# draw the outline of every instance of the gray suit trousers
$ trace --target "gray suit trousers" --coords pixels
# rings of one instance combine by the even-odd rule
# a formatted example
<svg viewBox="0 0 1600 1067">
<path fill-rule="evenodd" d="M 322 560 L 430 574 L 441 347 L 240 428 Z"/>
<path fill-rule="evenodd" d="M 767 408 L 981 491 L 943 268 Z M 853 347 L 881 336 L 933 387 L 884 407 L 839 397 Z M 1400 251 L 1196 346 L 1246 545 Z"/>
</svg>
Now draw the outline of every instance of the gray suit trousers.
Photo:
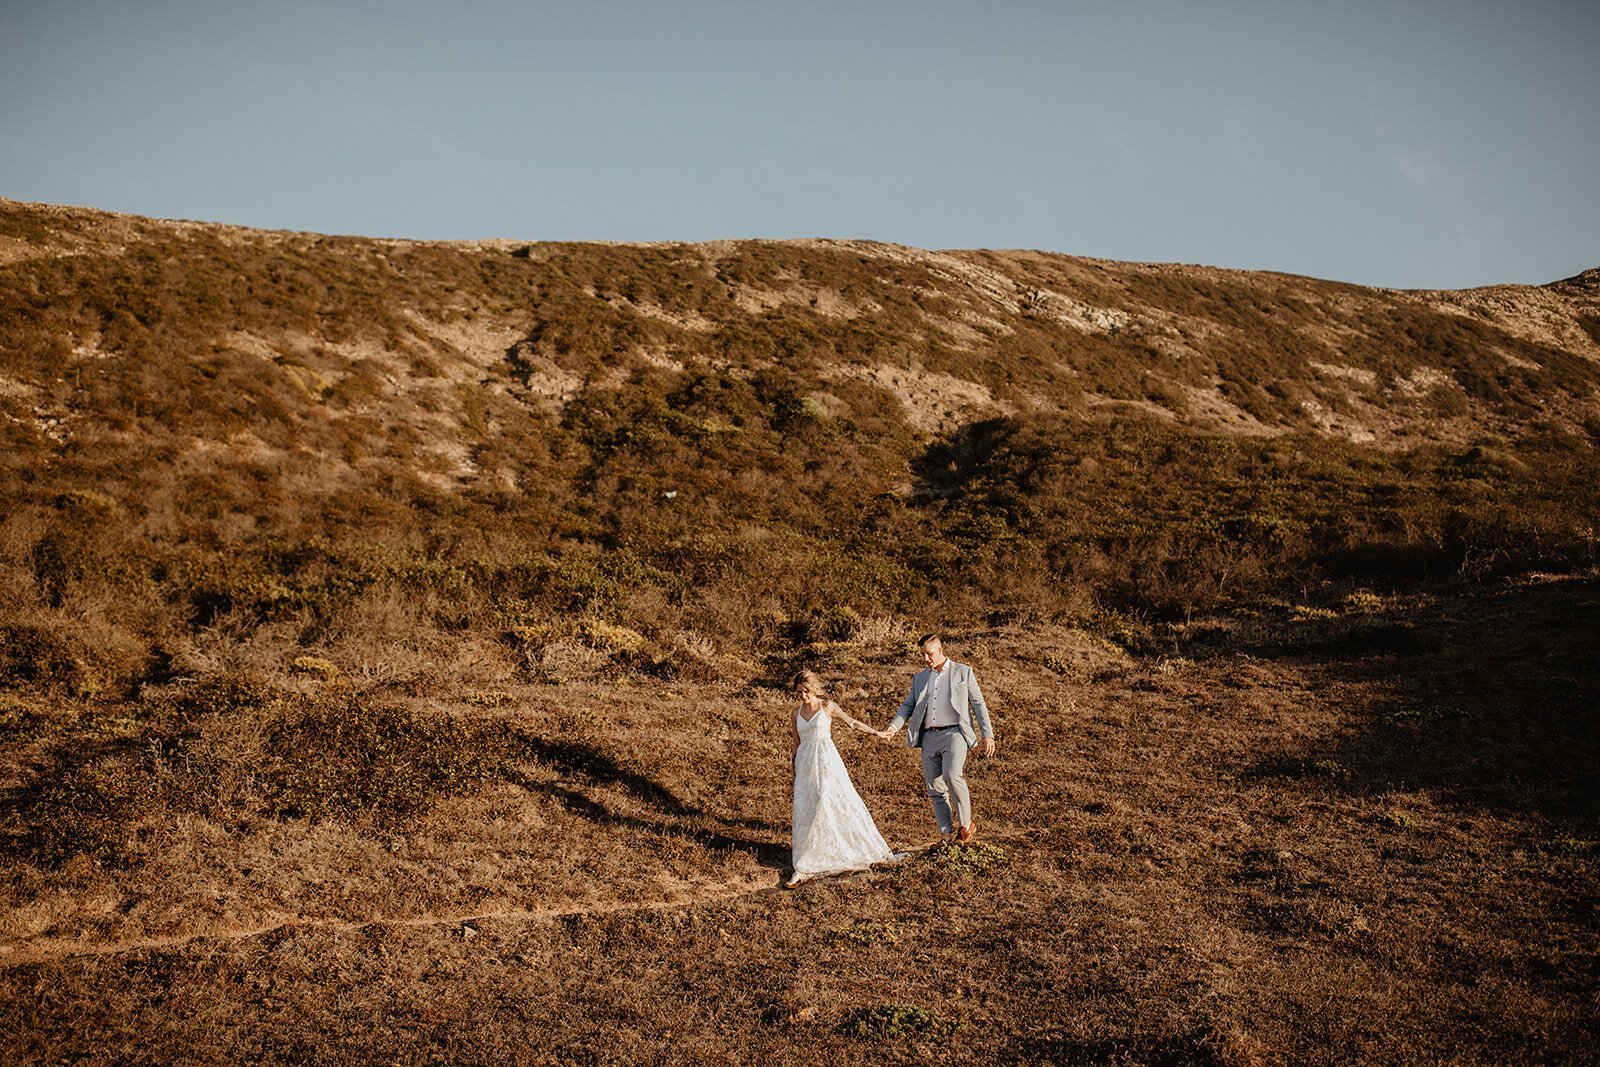
<svg viewBox="0 0 1600 1067">
<path fill-rule="evenodd" d="M 969 791 L 964 775 L 964 765 L 968 751 L 968 743 L 958 728 L 924 732 L 921 747 L 922 767 L 935 818 L 941 834 L 949 834 L 971 822 L 971 805 Z"/>
</svg>

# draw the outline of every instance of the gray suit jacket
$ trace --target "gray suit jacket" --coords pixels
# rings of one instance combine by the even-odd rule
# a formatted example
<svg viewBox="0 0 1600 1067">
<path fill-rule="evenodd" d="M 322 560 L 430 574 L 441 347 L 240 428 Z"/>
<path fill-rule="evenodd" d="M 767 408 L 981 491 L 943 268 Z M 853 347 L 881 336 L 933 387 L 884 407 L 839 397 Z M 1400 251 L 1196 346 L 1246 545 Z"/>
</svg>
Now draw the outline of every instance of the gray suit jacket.
<svg viewBox="0 0 1600 1067">
<path fill-rule="evenodd" d="M 951 671 L 951 699 L 960 721 L 959 728 L 969 746 L 974 745 L 979 737 L 992 738 L 994 734 L 986 703 L 972 667 L 949 659 L 946 669 Z M 908 747 L 921 747 L 924 722 L 929 710 L 934 672 L 931 668 L 925 668 L 914 675 L 908 696 L 889 725 L 895 729 L 906 723 Z"/>
</svg>

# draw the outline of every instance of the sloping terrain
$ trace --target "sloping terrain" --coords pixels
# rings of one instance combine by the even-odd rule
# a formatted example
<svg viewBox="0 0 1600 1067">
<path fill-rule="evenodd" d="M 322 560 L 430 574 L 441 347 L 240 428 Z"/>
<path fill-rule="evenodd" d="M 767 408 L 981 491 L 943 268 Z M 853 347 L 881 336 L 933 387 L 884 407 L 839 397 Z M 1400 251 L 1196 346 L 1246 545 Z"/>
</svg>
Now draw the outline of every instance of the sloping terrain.
<svg viewBox="0 0 1600 1067">
<path fill-rule="evenodd" d="M 157 1060 L 474 1062 L 923 1061 L 929 1054 L 992 1062 L 1168 1063 L 1525 1062 L 1572 1059 L 1596 1037 L 1596 669 L 1591 637 L 1600 621 L 1600 589 L 1594 579 L 1521 581 L 1476 594 L 1360 600 L 1335 617 L 1283 611 L 1248 620 L 1226 637 L 1209 629 L 1178 654 L 1138 659 L 1076 631 L 1031 627 L 969 630 L 951 642 L 983 675 L 999 717 L 1001 752 L 972 770 L 980 844 L 786 892 L 778 888 L 787 856 L 782 693 L 717 684 L 510 685 L 507 705 L 491 711 L 439 694 L 437 713 L 512 726 L 526 746 L 507 772 L 400 829 L 262 816 L 246 806 L 151 827 L 135 864 L 99 865 L 81 855 L 52 870 L 12 865 L 1 1028 L 14 1062 Z M 922 847 L 932 830 L 910 753 L 856 737 L 841 741 L 857 783 L 896 847 Z M 912 665 L 905 648 L 850 645 L 826 656 L 843 699 L 859 713 L 886 717 Z M 203 723 L 187 745 L 201 764 L 236 739 L 239 721 Z"/>
<path fill-rule="evenodd" d="M 0 201 L 0 835 L 0 1034 L 15 1059 L 528 1062 L 919 1059 L 933 1053 L 990 1062 L 1548 1061 L 1574 1058 L 1596 1038 L 1596 534 L 1600 511 L 1600 271 L 1543 287 L 1400 293 L 1288 276 L 1013 252 L 938 252 L 853 241 L 629 245 L 407 242 L 256 231 Z M 909 642 L 938 625 L 991 692 L 1003 748 L 972 771 L 983 844 L 780 893 L 787 853 L 786 676 L 815 665 L 854 712 L 885 721 L 915 665 Z M 891 841 L 920 849 L 932 830 L 910 753 L 850 737 L 845 758 Z"/>
<path fill-rule="evenodd" d="M 354 586 L 421 566 L 539 573 L 529 611 L 592 610 L 745 644 L 751 608 L 785 613 L 804 600 L 921 611 L 927 582 L 988 578 L 987 606 L 1086 612 L 1088 603 L 1171 613 L 1259 593 L 1261 569 L 1337 567 L 1352 555 L 1449 569 L 1514 543 L 1545 564 L 1590 551 L 1582 535 L 1600 408 L 1600 276 L 1466 293 L 1394 293 L 1278 275 L 1108 263 L 1029 253 L 937 253 L 855 242 L 744 242 L 690 246 L 420 244 L 238 230 L 13 204 L 5 207 L 1 389 L 16 547 L 54 600 L 124 537 L 147 555 L 140 572 L 201 615 L 325 594 L 333 570 Z M 668 620 L 657 606 L 607 606 L 606 576 L 658 591 L 688 616 Z M 1034 572 L 1038 588 L 1007 590 L 993 575 Z M 740 576 L 754 568 L 789 579 L 751 589 Z M 810 582 L 816 596 L 772 597 L 795 582 Z"/>
</svg>

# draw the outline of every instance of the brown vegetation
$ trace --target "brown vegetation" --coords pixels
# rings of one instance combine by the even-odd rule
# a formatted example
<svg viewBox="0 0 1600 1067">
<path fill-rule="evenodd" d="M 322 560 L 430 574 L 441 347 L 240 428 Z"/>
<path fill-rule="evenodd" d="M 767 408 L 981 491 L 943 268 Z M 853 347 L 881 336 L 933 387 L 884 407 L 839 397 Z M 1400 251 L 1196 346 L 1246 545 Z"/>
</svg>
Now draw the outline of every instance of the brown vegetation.
<svg viewBox="0 0 1600 1067">
<path fill-rule="evenodd" d="M 1600 489 L 1600 277 L 1474 294 L 1390 293 L 1306 279 L 1007 252 L 935 253 L 852 241 L 633 246 L 414 243 L 259 232 L 0 203 L 0 752 L 4 757 L 0 1035 L 16 1058 L 521 1061 L 918 1059 L 937 1047 L 995 1062 L 1529 1061 L 1571 1058 L 1594 1039 L 1597 798 L 1593 644 Z M 801 663 L 823 668 L 850 710 L 881 719 L 899 701 L 918 628 L 946 625 L 993 695 L 1003 754 L 975 770 L 981 846 L 778 894 L 787 848 L 782 677 Z M 929 834 L 918 777 L 904 750 L 853 742 L 845 756 L 891 841 L 914 846 Z"/>
</svg>

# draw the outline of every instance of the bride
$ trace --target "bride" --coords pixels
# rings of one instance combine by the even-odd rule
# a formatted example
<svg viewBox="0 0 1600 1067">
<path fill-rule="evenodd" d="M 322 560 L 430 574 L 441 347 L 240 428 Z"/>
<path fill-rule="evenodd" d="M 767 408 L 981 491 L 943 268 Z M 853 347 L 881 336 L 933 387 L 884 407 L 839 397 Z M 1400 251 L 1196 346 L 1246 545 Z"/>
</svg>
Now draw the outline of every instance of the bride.
<svg viewBox="0 0 1600 1067">
<path fill-rule="evenodd" d="M 879 732 L 844 713 L 835 702 L 824 700 L 820 676 L 806 669 L 795 675 L 792 683 L 801 703 L 792 716 L 792 760 L 794 772 L 792 855 L 793 874 L 786 884 L 790 889 L 806 879 L 825 874 L 864 869 L 873 864 L 896 859 L 852 783 L 830 733 L 830 722 L 835 716 L 851 728 L 875 735 Z"/>
</svg>

